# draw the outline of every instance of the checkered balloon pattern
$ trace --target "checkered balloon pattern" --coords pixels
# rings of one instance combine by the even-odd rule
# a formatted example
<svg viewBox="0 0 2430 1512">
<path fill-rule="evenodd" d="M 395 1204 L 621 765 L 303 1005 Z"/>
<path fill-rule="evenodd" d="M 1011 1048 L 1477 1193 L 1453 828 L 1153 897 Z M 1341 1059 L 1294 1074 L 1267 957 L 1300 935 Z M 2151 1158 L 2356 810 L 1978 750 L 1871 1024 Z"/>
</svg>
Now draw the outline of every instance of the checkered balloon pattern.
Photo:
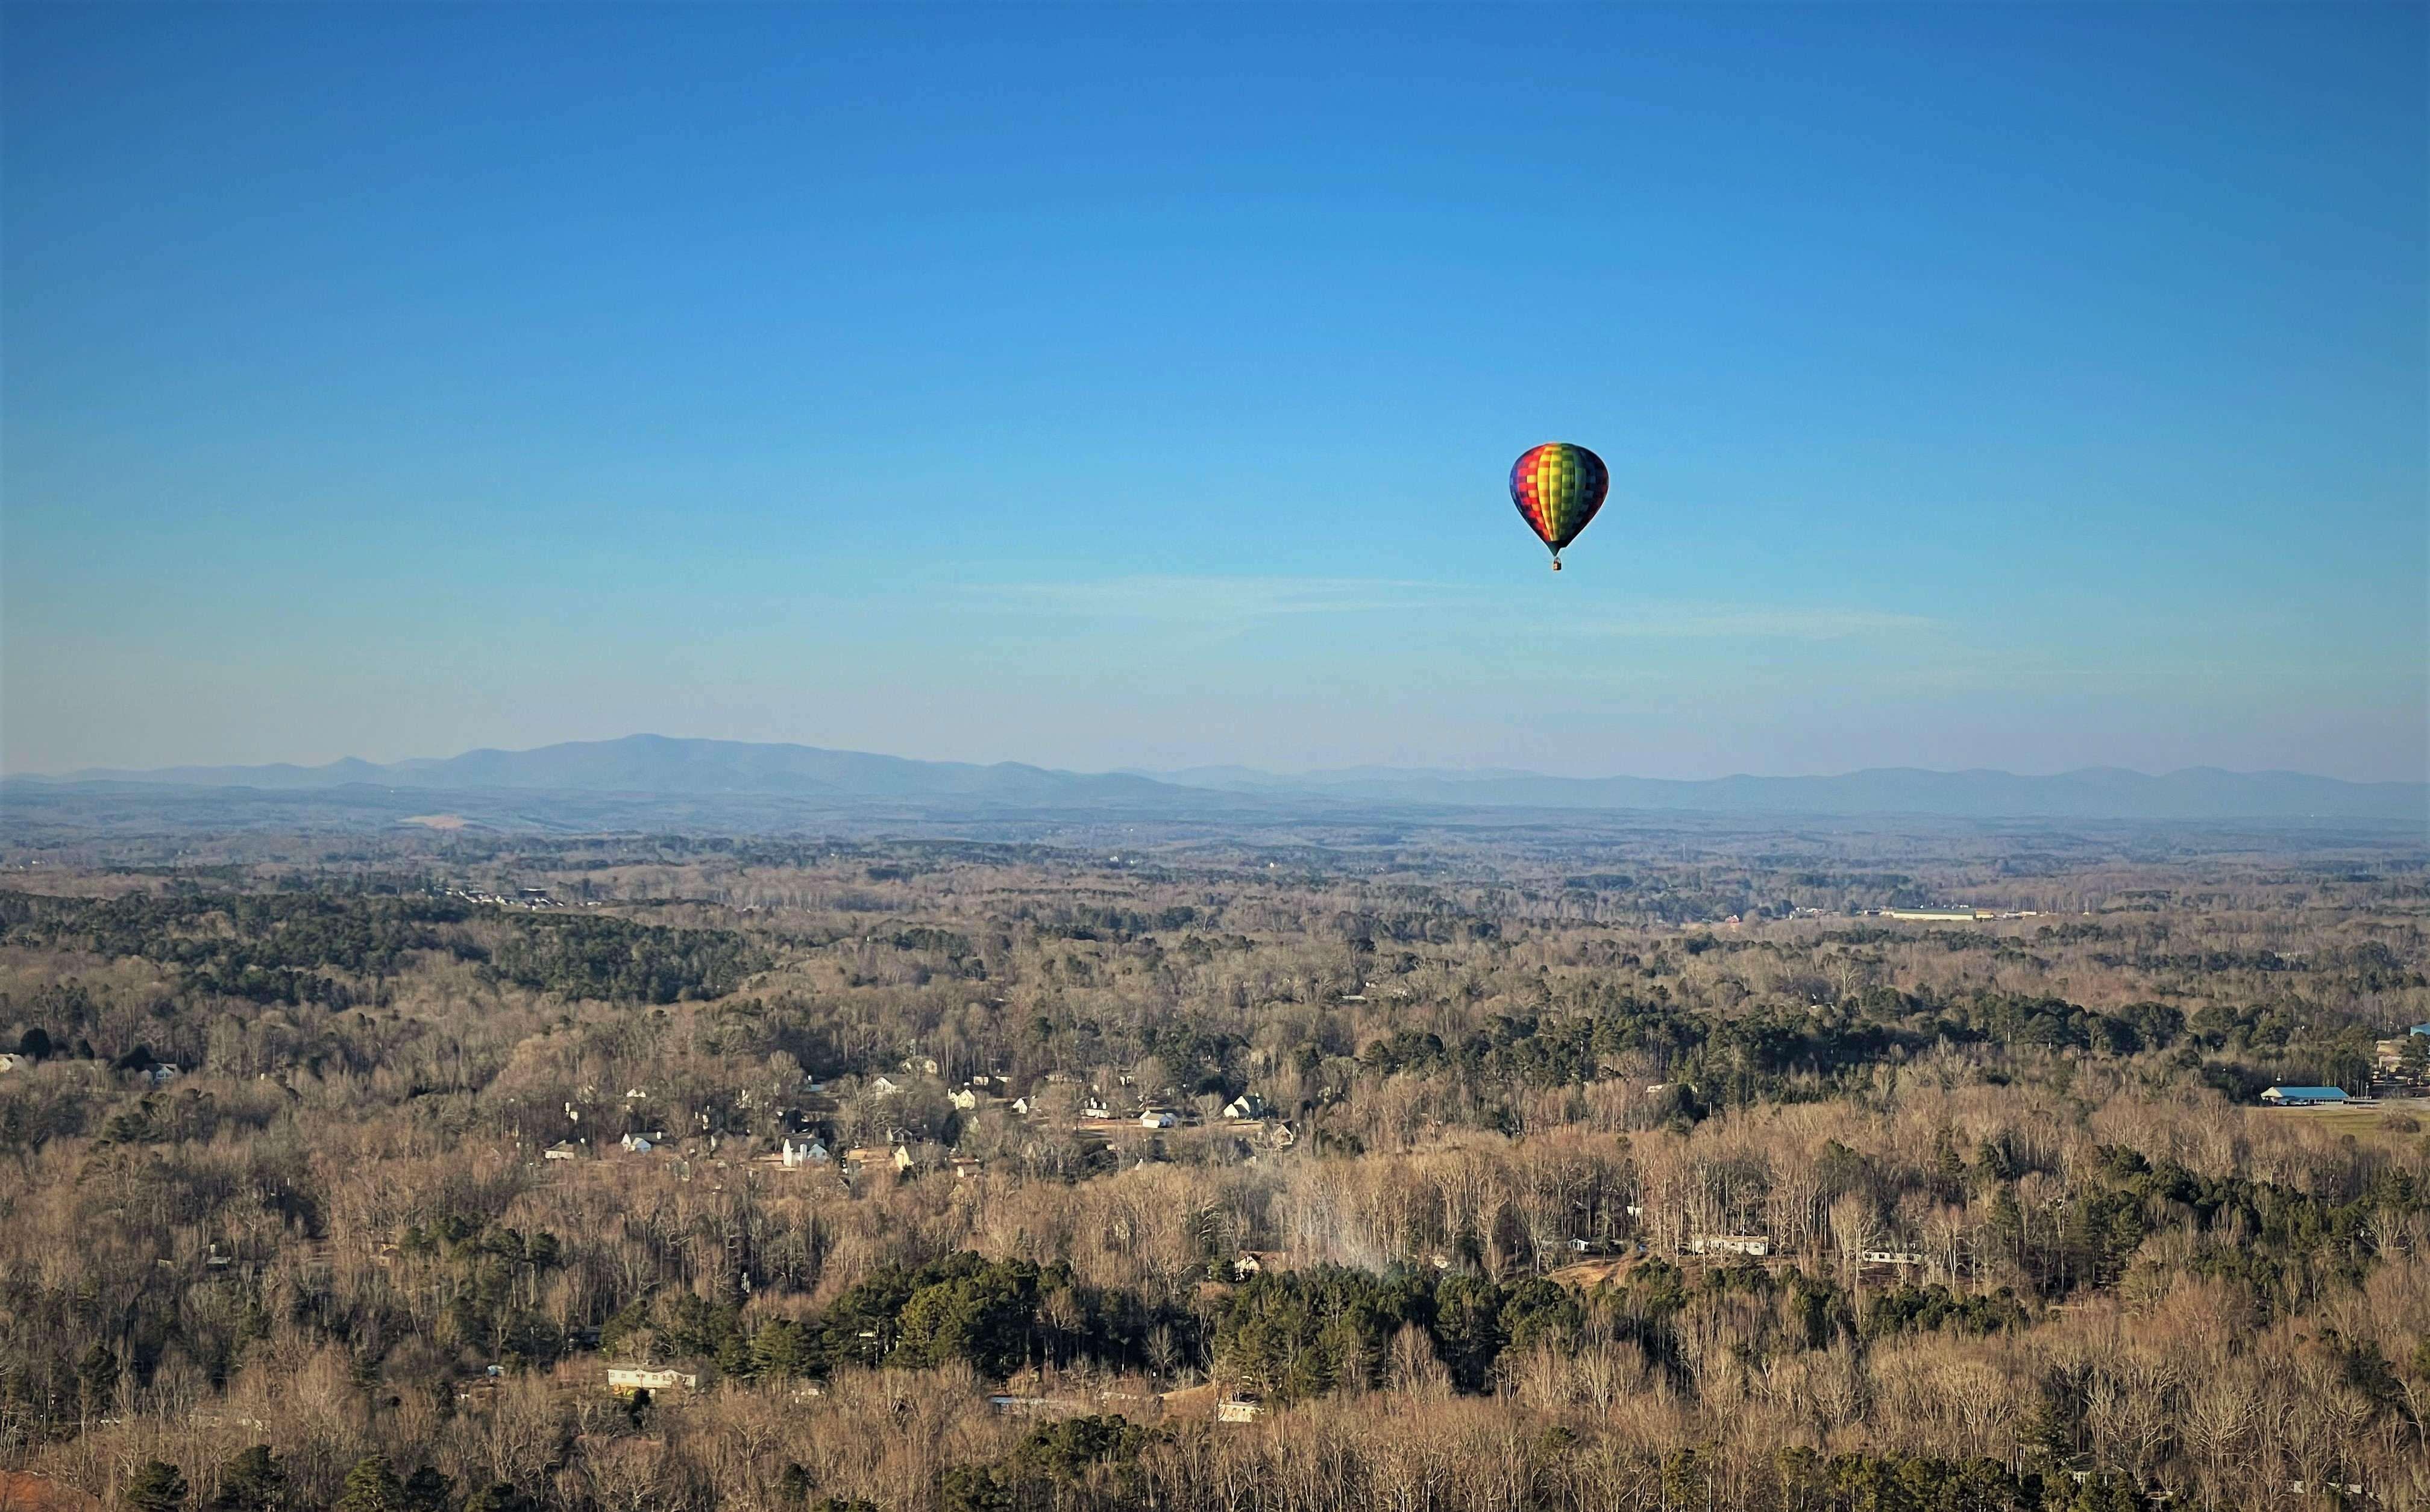
<svg viewBox="0 0 2430 1512">
<path fill-rule="evenodd" d="M 1519 457 L 1510 474 L 1510 491 L 1519 513 L 1556 555 L 1580 533 L 1603 506 L 1608 487 L 1608 473 L 1604 461 L 1589 450 L 1571 443 L 1550 442 L 1531 448 Z"/>
</svg>

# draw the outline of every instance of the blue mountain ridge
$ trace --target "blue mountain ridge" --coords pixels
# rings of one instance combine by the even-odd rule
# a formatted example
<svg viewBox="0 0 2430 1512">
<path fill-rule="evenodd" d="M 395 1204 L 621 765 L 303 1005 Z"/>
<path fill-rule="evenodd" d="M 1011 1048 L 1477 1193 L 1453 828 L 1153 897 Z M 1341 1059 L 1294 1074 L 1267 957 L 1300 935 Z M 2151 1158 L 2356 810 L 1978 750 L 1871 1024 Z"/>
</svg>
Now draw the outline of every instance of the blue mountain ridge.
<svg viewBox="0 0 2430 1512">
<path fill-rule="evenodd" d="M 1734 775 L 1704 780 L 1555 776 L 1506 769 L 1475 771 L 1369 767 L 1285 774 L 1240 766 L 1083 773 L 1009 762 L 981 765 L 780 744 L 637 735 L 617 739 L 566 742 L 524 751 L 476 750 L 454 756 L 376 764 L 351 757 L 314 767 L 289 764 L 83 771 L 52 777 L 11 777 L 10 783 L 100 784 L 299 791 L 365 785 L 403 789 L 783 796 L 833 800 L 940 797 L 1069 806 L 1103 801 L 1144 806 L 1214 792 L 1327 800 L 1365 806 L 1439 806 L 1824 815 L 1906 814 L 1973 818 L 2250 819 L 2363 820 L 2430 823 L 2430 783 L 2357 783 L 2291 772 L 2236 773 L 2204 766 L 2155 775 L 2109 767 L 2035 776 L 1982 769 L 1954 772 L 1891 767 L 1812 777 Z"/>
</svg>

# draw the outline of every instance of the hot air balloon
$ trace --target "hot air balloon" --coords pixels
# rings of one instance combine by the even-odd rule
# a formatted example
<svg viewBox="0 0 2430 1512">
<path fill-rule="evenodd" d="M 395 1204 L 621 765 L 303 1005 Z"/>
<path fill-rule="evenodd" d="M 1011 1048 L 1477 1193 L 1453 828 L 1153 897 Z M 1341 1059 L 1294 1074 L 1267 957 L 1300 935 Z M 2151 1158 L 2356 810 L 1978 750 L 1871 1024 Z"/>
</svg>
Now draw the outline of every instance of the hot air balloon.
<svg viewBox="0 0 2430 1512">
<path fill-rule="evenodd" d="M 1553 570 L 1560 571 L 1559 553 L 1588 525 L 1603 505 L 1608 487 L 1608 471 L 1602 459 L 1584 447 L 1563 442 L 1547 442 L 1523 452 L 1512 468 L 1509 483 L 1511 496 L 1521 515 L 1553 553 Z"/>
</svg>

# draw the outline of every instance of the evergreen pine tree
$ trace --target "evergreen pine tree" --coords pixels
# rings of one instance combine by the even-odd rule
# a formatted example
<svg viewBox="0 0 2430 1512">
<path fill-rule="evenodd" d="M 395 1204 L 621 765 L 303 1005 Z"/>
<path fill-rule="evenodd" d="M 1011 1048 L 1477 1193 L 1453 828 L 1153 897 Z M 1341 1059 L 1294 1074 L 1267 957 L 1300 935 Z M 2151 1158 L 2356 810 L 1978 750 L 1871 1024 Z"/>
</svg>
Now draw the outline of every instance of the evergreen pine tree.
<svg viewBox="0 0 2430 1512">
<path fill-rule="evenodd" d="M 407 1512 L 408 1505 L 403 1486 L 386 1455 L 373 1454 L 363 1458 L 349 1471 L 333 1512 Z"/>
<path fill-rule="evenodd" d="M 267 1445 L 256 1445 L 237 1454 L 223 1467 L 212 1506 L 219 1512 L 268 1512 L 277 1505 L 286 1479 L 284 1467 Z"/>
<path fill-rule="evenodd" d="M 131 1479 L 124 1495 L 125 1504 L 136 1512 L 181 1512 L 188 1495 L 188 1485 L 178 1467 L 156 1459 L 141 1467 Z"/>
</svg>

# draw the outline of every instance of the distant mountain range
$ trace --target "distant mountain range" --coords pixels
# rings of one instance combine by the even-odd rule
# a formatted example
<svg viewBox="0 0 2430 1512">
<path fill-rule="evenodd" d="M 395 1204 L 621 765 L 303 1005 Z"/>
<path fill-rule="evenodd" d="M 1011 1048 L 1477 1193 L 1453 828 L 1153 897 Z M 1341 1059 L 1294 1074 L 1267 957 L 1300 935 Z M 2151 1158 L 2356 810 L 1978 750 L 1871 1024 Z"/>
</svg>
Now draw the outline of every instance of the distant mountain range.
<svg viewBox="0 0 2430 1512">
<path fill-rule="evenodd" d="M 2309 818 L 2430 821 L 2430 784 L 2360 784 L 2294 773 L 2240 773 L 2214 768 L 2192 768 L 2156 776 L 2116 768 L 2093 768 L 2042 777 L 1982 769 L 1950 772 L 1886 767 L 1830 776 L 1764 777 L 1741 775 L 1696 781 L 1630 777 L 1566 778 L 1512 771 L 1448 772 L 1360 768 L 1284 777 L 1238 768 L 1204 768 L 1157 774 L 1173 783 L 1244 792 L 1316 794 L 1373 803 L 1833 816 L 1907 814 L 1970 818 L 2288 819 Z"/>
<path fill-rule="evenodd" d="M 382 765 L 349 757 L 314 768 L 291 765 L 166 768 L 145 771 L 89 770 L 44 781 L 127 783 L 186 787 L 238 787 L 284 791 L 333 789 L 356 784 L 443 790 L 522 790 L 839 798 L 943 797 L 1035 798 L 1137 797 L 1162 785 L 1130 774 L 1085 775 L 1012 763 L 986 766 L 826 750 L 804 746 L 636 735 L 614 740 L 568 742 L 520 752 L 482 749 L 445 758 L 418 758 Z"/>
<path fill-rule="evenodd" d="M 59 776 L 8 778 L 12 789 L 107 790 L 123 802 L 150 789 L 236 789 L 266 793 L 334 792 L 352 789 L 804 800 L 819 805 L 935 801 L 1011 809 L 1223 812 L 1231 801 L 1259 809 L 1510 808 L 1837 817 L 1905 815 L 1977 819 L 2264 820 L 2430 823 L 2430 783 L 2357 783 L 2285 772 L 2242 773 L 2200 767 L 2155 776 L 2112 768 L 2033 777 L 1989 770 L 1872 769 L 1836 776 L 1730 777 L 1695 781 L 1627 777 L 1567 778 L 1512 770 L 1456 771 L 1367 767 L 1290 775 L 1238 767 L 1082 774 L 1024 765 L 935 762 L 813 747 L 644 736 L 377 764 L 350 758 L 320 766 L 189 767 L 137 771 L 87 770 Z"/>
</svg>

